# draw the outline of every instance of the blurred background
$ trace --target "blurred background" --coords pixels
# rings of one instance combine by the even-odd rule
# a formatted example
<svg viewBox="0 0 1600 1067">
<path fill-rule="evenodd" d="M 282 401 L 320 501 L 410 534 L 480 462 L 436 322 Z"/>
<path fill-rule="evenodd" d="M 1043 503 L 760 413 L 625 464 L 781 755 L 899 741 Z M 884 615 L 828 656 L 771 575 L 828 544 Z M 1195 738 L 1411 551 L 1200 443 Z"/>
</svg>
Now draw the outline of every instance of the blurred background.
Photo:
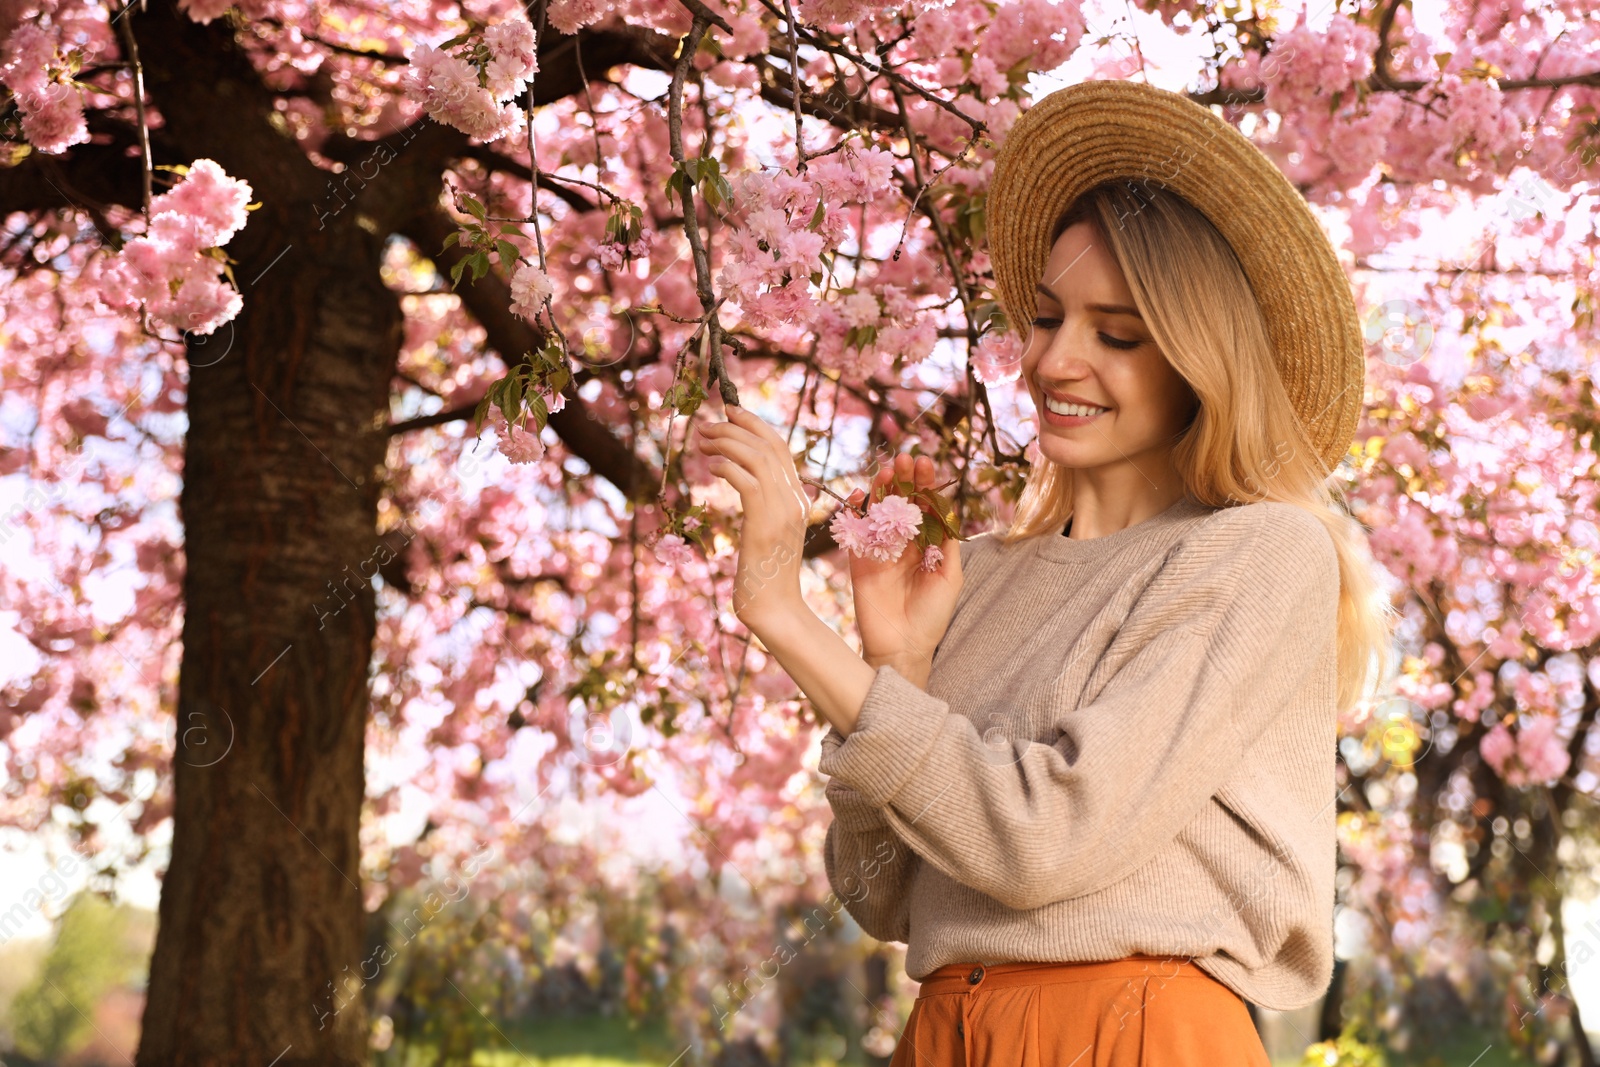
<svg viewBox="0 0 1600 1067">
<path fill-rule="evenodd" d="M 854 644 L 848 576 L 827 520 L 898 452 L 933 456 L 964 535 L 1007 523 L 1033 460 L 1034 414 L 1018 371 L 1020 333 L 994 301 L 984 202 L 996 145 L 1020 112 L 1052 89 L 1088 78 L 1143 78 L 1213 109 L 1257 144 L 1304 194 L 1347 270 L 1368 350 L 1365 414 L 1334 480 L 1370 537 L 1373 567 L 1399 614 L 1397 671 L 1339 721 L 1337 968 L 1326 996 L 1294 1012 L 1252 1011 L 1276 1065 L 1593 1066 L 1599 1033 L 1600 516 L 1596 512 L 1600 14 L 1588 0 L 1137 0 L 537 0 L 533 3 L 23 0 L 0 6 L 0 1057 L 6 1067 L 661 1065 L 886 1064 L 915 997 L 901 947 L 866 938 L 826 885 L 819 724 L 800 692 L 731 611 L 739 501 L 685 434 L 735 399 L 787 434 L 813 495 L 801 594 Z"/>
</svg>

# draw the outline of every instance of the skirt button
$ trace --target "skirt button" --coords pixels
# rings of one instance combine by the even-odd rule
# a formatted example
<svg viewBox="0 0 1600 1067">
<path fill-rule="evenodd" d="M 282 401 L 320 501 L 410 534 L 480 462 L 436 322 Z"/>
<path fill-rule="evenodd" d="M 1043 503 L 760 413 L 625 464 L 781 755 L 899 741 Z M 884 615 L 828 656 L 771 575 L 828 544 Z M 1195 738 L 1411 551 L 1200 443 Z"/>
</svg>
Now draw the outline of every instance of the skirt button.
<svg viewBox="0 0 1600 1067">
<path fill-rule="evenodd" d="M 984 973 L 983 968 L 980 966 L 974 968 L 969 977 L 969 984 L 975 985 L 981 981 Z"/>
<path fill-rule="evenodd" d="M 962 1022 L 958 1021 L 956 1029 L 958 1036 L 964 1036 L 964 1025 Z"/>
</svg>

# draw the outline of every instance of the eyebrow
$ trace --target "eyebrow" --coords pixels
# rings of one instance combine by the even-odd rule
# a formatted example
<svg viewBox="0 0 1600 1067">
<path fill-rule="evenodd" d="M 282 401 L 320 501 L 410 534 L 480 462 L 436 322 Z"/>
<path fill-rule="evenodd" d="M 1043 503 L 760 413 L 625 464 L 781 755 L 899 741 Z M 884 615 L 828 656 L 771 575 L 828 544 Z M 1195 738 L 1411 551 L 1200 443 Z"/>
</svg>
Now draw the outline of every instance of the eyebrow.
<svg viewBox="0 0 1600 1067">
<path fill-rule="evenodd" d="M 1111 304 L 1089 304 L 1089 310 L 1106 314 L 1131 316 L 1143 320 L 1137 308 L 1125 305 Z M 1036 286 L 1037 292 L 1060 303 L 1059 297 L 1041 283 Z"/>
</svg>

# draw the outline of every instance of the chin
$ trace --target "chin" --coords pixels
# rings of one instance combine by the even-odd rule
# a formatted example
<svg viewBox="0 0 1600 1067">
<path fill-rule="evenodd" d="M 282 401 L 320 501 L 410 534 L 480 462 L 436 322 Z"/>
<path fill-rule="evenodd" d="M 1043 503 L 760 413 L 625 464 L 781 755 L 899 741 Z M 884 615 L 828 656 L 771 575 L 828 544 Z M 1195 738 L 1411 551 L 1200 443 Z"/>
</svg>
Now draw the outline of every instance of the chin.
<svg viewBox="0 0 1600 1067">
<path fill-rule="evenodd" d="M 1064 467 L 1079 469 L 1102 466 L 1121 457 L 1113 450 L 1108 450 L 1102 440 L 1087 446 L 1082 446 L 1045 437 L 1040 439 L 1039 451 L 1042 457 Z"/>
</svg>

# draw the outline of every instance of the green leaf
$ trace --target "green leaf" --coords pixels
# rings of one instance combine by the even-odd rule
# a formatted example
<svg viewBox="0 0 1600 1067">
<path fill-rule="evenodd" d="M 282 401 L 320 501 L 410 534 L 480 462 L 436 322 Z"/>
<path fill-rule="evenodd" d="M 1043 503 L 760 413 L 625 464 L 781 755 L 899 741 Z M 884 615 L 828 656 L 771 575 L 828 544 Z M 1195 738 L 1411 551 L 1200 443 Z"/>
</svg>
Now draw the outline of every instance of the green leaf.
<svg viewBox="0 0 1600 1067">
<path fill-rule="evenodd" d="M 458 242 L 462 236 L 462 232 L 458 229 L 450 233 L 445 240 L 440 250 L 441 252 L 450 247 Z"/>
<path fill-rule="evenodd" d="M 551 373 L 547 381 L 548 388 L 552 394 L 562 393 L 572 377 L 571 372 L 565 366 Z"/>
<path fill-rule="evenodd" d="M 481 221 L 486 219 L 486 211 L 483 205 L 475 198 L 469 194 L 463 194 L 463 201 L 465 209 Z"/>
<path fill-rule="evenodd" d="M 542 430 L 546 425 L 548 417 L 548 406 L 544 397 L 541 393 L 535 392 L 529 395 L 528 404 L 531 419 L 535 424 L 538 430 Z"/>
<path fill-rule="evenodd" d="M 478 403 L 473 416 L 473 424 L 475 435 L 481 434 L 484 420 L 491 403 L 493 392 L 492 387 Z"/>
<path fill-rule="evenodd" d="M 514 264 L 519 260 L 520 254 L 515 245 L 505 239 L 496 239 L 495 244 L 496 249 L 500 256 L 502 264 Z"/>
<path fill-rule="evenodd" d="M 509 377 L 506 390 L 512 411 L 520 411 L 524 389 L 524 383 L 522 377 L 514 371 Z"/>
<path fill-rule="evenodd" d="M 454 290 L 459 282 L 460 276 L 468 261 L 467 257 L 455 262 L 450 271 L 450 275 L 452 279 L 452 290 Z"/>
<path fill-rule="evenodd" d="M 472 266 L 473 276 L 472 280 L 475 282 L 480 279 L 486 273 L 489 268 L 488 258 L 486 254 L 480 251 L 469 257 Z"/>
<path fill-rule="evenodd" d="M 819 196 L 818 203 L 808 224 L 807 230 L 814 230 L 818 227 L 825 217 L 825 204 L 823 199 Z"/>
</svg>

